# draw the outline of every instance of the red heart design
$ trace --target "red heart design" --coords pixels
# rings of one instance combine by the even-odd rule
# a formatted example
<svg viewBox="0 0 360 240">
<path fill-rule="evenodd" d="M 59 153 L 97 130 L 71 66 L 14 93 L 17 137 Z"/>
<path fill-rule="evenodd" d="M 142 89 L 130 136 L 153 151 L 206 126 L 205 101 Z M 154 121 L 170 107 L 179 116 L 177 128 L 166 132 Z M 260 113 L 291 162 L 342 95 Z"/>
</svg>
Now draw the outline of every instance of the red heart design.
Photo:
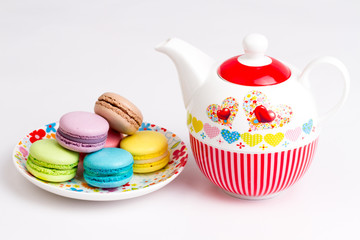
<svg viewBox="0 0 360 240">
<path fill-rule="evenodd" d="M 222 109 L 217 111 L 217 115 L 220 119 L 225 120 L 227 120 L 229 117 L 231 113 L 229 109 L 228 108 L 224 108 Z"/>
<path fill-rule="evenodd" d="M 209 119 L 214 122 L 230 128 L 231 130 L 232 126 L 232 123 L 238 111 L 239 104 L 238 103 L 236 99 L 232 97 L 228 97 L 222 101 L 221 105 L 217 104 L 212 104 L 207 107 L 206 112 Z"/>
<path fill-rule="evenodd" d="M 271 122 L 276 118 L 276 114 L 271 110 L 267 110 L 263 105 L 260 105 L 255 108 L 254 112 L 257 119 L 260 123 L 267 123 Z"/>
</svg>

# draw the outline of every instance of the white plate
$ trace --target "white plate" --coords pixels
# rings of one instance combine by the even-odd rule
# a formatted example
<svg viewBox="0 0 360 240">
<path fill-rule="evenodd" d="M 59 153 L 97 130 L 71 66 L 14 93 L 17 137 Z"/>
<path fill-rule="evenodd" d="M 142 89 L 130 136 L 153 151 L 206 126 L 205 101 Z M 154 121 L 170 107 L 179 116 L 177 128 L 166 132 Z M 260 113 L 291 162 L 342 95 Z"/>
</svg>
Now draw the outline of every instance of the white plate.
<svg viewBox="0 0 360 240">
<path fill-rule="evenodd" d="M 129 183 L 123 186 L 117 188 L 107 189 L 97 188 L 87 185 L 82 176 L 80 165 L 77 176 L 73 179 L 69 181 L 60 183 L 52 183 L 41 180 L 30 174 L 26 169 L 26 162 L 30 147 L 33 142 L 45 138 L 55 138 L 55 133 L 57 129 L 57 123 L 52 123 L 33 131 L 25 136 L 15 147 L 13 153 L 13 162 L 17 170 L 29 181 L 39 187 L 47 191 L 66 197 L 84 200 L 105 201 L 127 199 L 144 195 L 160 189 L 172 181 L 180 174 L 187 162 L 188 156 L 187 149 L 184 142 L 173 133 L 165 129 L 150 123 L 143 123 L 139 130 L 149 130 L 161 132 L 168 140 L 170 155 L 170 162 L 166 167 L 153 173 L 143 174 L 135 174 Z"/>
</svg>

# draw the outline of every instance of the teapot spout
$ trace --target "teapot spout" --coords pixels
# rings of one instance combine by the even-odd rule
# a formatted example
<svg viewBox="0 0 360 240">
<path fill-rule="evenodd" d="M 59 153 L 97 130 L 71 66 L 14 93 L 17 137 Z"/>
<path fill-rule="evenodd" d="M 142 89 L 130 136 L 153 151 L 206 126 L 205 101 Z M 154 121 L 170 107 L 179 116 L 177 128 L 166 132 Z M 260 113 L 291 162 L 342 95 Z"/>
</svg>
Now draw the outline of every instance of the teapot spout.
<svg viewBox="0 0 360 240">
<path fill-rule="evenodd" d="M 204 53 L 191 45 L 179 39 L 175 38 L 170 38 L 157 46 L 155 49 L 160 52 L 164 53 L 170 57 L 174 63 L 176 67 L 178 74 L 182 92 L 183 99 L 185 107 L 188 106 L 194 93 L 195 93 L 197 89 L 201 87 L 209 73 L 211 68 L 214 63 L 214 60 Z"/>
</svg>

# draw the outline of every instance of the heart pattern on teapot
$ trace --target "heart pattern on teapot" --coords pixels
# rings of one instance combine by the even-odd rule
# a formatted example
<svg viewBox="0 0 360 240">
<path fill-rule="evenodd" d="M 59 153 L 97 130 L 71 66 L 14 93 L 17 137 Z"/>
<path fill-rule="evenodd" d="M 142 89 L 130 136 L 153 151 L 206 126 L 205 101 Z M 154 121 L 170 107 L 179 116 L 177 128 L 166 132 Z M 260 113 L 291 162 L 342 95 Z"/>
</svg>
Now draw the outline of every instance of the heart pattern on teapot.
<svg viewBox="0 0 360 240">
<path fill-rule="evenodd" d="M 287 130 L 285 134 L 286 138 L 292 141 L 293 142 L 295 142 L 299 137 L 301 133 L 301 129 L 302 128 L 298 127 L 294 129 L 291 129 Z"/>
<path fill-rule="evenodd" d="M 211 139 L 219 135 L 220 131 L 220 129 L 215 126 L 211 126 L 210 124 L 206 123 L 204 125 L 204 130 L 208 137 Z"/>
<path fill-rule="evenodd" d="M 315 133 L 314 121 L 311 118 L 308 122 L 303 123 L 299 126 L 292 129 L 288 129 L 284 128 L 275 134 L 270 133 L 266 132 L 262 133 L 239 132 L 238 130 L 233 131 L 225 128 L 220 128 L 214 124 L 210 123 L 204 123 L 200 120 L 193 116 L 188 112 L 188 120 L 191 119 L 191 122 L 189 128 L 190 133 L 196 135 L 203 140 L 207 138 L 215 144 L 223 144 L 222 138 L 228 144 L 236 144 L 241 138 L 243 142 L 238 143 L 237 146 L 243 145 L 243 143 L 253 148 L 263 142 L 266 142 L 259 148 L 263 149 L 270 147 L 275 147 L 286 148 L 290 145 L 294 144 L 298 141 L 308 141 L 306 140 L 313 132 Z M 284 133 L 280 131 L 284 129 Z M 215 138 L 219 136 L 221 138 Z"/>
<path fill-rule="evenodd" d="M 274 147 L 278 145 L 283 139 L 284 138 L 284 134 L 280 132 L 274 135 L 275 134 L 268 134 L 264 136 L 264 138 L 265 142 Z"/>
<path fill-rule="evenodd" d="M 271 122 L 276 118 L 276 114 L 271 110 L 265 109 L 267 108 L 262 105 L 258 106 L 257 106 L 254 111 L 255 116 L 258 122 L 262 123 Z"/>
<path fill-rule="evenodd" d="M 188 111 L 187 113 L 187 125 L 190 125 L 192 122 L 192 116 Z"/>
<path fill-rule="evenodd" d="M 222 129 L 221 134 L 224 139 L 225 140 L 230 144 L 240 139 L 240 134 L 236 131 L 234 131 L 232 132 L 226 129 Z"/>
<path fill-rule="evenodd" d="M 200 132 L 203 128 L 203 123 L 199 120 L 197 120 L 194 116 L 192 119 L 192 124 L 196 133 Z"/>
<path fill-rule="evenodd" d="M 272 106 L 270 102 L 265 94 L 259 91 L 252 90 L 244 98 L 243 107 L 245 111 L 245 114 L 250 126 L 249 132 L 258 130 L 275 129 L 273 128 L 283 127 L 284 125 L 289 123 L 293 114 L 291 107 L 283 104 Z"/>
<path fill-rule="evenodd" d="M 208 116 L 212 121 L 228 127 L 231 129 L 232 128 L 232 124 L 236 115 L 238 111 L 238 107 L 239 105 L 235 98 L 231 97 L 227 97 L 229 98 L 224 99 L 221 105 L 216 104 L 212 104 L 208 106 L 206 111 Z"/>
<path fill-rule="evenodd" d="M 311 131 L 313 126 L 313 121 L 311 118 L 307 123 L 303 124 L 303 128 L 302 126 L 303 131 L 307 134 L 310 134 Z"/>
<path fill-rule="evenodd" d="M 241 133 L 241 138 L 243 139 L 245 143 L 249 145 L 251 147 L 253 147 L 263 141 L 263 136 L 259 134 L 255 134 L 246 133 L 242 134 Z"/>
</svg>

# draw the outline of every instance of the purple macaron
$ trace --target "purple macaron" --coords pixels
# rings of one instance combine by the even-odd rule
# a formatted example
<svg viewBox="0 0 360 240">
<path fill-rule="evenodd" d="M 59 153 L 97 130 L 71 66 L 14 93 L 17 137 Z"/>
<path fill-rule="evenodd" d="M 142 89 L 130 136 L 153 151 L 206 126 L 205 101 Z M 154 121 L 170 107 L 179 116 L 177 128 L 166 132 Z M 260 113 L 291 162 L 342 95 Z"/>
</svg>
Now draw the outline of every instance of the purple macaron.
<svg viewBox="0 0 360 240">
<path fill-rule="evenodd" d="M 106 142 L 109 126 L 108 122 L 102 117 L 96 114 L 88 112 L 77 111 L 68 113 L 62 116 L 59 122 L 59 127 L 56 133 L 56 138 L 59 144 L 65 148 L 78 152 L 88 153 L 92 152 L 97 151 L 103 148 Z"/>
</svg>

